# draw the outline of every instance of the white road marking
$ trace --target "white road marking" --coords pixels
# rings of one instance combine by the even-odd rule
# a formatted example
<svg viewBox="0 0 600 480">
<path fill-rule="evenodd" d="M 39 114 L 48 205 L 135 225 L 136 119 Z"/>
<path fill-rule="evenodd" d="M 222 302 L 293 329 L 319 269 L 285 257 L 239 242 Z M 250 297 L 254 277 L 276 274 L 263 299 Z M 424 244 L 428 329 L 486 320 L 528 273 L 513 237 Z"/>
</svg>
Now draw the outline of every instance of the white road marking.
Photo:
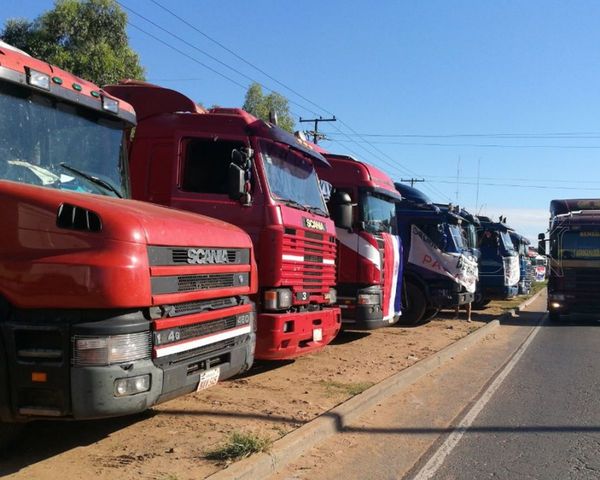
<svg viewBox="0 0 600 480">
<path fill-rule="evenodd" d="M 516 353 L 476 403 L 462 419 L 459 424 L 438 449 L 424 466 L 413 478 L 413 480 L 427 480 L 431 479 L 442 465 L 447 456 L 451 453 L 476 418 L 518 362 L 539 331 L 542 323 L 536 326 L 527 339 L 521 346 Z"/>
</svg>

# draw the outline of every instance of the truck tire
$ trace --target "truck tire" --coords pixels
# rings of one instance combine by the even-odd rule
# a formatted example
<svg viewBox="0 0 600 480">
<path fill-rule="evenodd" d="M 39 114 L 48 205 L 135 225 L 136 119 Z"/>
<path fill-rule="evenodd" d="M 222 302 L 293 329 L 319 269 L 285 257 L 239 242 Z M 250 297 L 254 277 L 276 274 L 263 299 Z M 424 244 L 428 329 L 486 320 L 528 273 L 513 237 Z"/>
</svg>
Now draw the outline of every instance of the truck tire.
<svg viewBox="0 0 600 480">
<path fill-rule="evenodd" d="M 12 443 L 16 439 L 23 427 L 23 424 L 13 423 L 6 423 L 0 422 L 0 451 L 2 451 Z"/>
<path fill-rule="evenodd" d="M 481 293 L 477 292 L 476 291 L 474 300 L 472 303 L 472 309 L 477 310 L 481 310 L 485 308 L 491 301 L 491 299 L 484 297 Z"/>
<path fill-rule="evenodd" d="M 425 312 L 421 321 L 424 322 L 422 323 L 427 322 L 431 320 L 439 313 L 440 309 L 434 308 L 426 308 Z"/>
<path fill-rule="evenodd" d="M 423 320 L 427 307 L 427 303 L 426 298 L 421 288 L 410 282 L 406 282 L 402 294 L 402 300 L 403 308 L 398 325 L 416 325 Z"/>
</svg>

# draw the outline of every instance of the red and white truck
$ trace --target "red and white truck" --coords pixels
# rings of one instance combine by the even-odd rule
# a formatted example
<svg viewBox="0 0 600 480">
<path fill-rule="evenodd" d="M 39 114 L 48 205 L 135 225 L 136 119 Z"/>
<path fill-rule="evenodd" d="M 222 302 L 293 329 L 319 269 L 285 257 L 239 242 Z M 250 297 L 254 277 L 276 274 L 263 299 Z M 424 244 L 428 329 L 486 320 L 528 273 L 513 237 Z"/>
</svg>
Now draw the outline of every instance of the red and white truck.
<svg viewBox="0 0 600 480">
<path fill-rule="evenodd" d="M 257 291 L 257 276 L 251 241 L 244 231 L 225 222 L 127 199 L 130 191 L 126 153 L 126 134 L 135 124 L 134 108 L 92 84 L 0 42 L 0 221 L 3 226 L 0 241 L 0 443 L 5 442 L 16 423 L 37 419 L 91 419 L 139 412 L 153 405 L 202 388 L 251 368 L 255 344 L 255 313 L 249 295 Z"/>
<path fill-rule="evenodd" d="M 337 277 L 338 302 L 342 310 L 342 320 L 344 328 L 359 329 L 373 329 L 397 323 L 401 310 L 402 256 L 400 239 L 396 234 L 396 202 L 402 199 L 388 175 L 373 166 L 345 155 L 332 154 L 320 151 L 330 164 L 331 168 L 317 167 L 319 178 L 329 182 L 334 188 L 329 210 L 334 210 L 341 195 L 346 194 L 355 206 L 351 225 L 342 226 L 338 225 L 336 229 L 338 244 Z"/>
<path fill-rule="evenodd" d="M 130 166 L 134 198 L 213 216 L 243 228 L 253 240 L 259 273 L 260 293 L 254 297 L 258 315 L 256 358 L 271 360 L 289 359 L 322 349 L 336 336 L 341 327 L 340 310 L 336 305 L 335 276 L 336 247 L 334 223 L 328 215 L 314 166 L 327 161 L 308 144 L 271 123 L 265 122 L 238 108 L 215 108 L 207 111 L 179 92 L 146 83 L 126 81 L 105 88 L 108 92 L 131 103 L 137 111 L 138 123 L 129 150 Z"/>
</svg>

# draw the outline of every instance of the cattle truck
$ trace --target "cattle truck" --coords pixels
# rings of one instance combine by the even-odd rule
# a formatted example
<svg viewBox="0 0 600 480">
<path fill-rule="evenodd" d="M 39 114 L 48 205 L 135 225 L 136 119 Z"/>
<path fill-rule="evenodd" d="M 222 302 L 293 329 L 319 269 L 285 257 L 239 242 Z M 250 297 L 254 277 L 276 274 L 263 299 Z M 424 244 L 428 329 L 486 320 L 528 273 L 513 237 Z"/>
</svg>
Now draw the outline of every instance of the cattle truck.
<svg viewBox="0 0 600 480">
<path fill-rule="evenodd" d="M 124 133 L 136 123 L 133 108 L 88 82 L 0 42 L 0 220 L 3 226 L 0 242 L 0 443 L 7 442 L 16 424 L 35 419 L 89 419 L 132 414 L 169 399 L 204 388 L 251 367 L 255 342 L 255 315 L 249 295 L 257 290 L 257 279 L 251 241 L 245 232 L 224 222 L 128 199 L 130 191 Z"/>
<path fill-rule="evenodd" d="M 259 274 L 259 293 L 254 297 L 257 307 L 257 358 L 268 360 L 290 359 L 322 349 L 336 336 L 341 327 L 340 310 L 336 305 L 335 276 L 336 243 L 334 223 L 329 217 L 313 165 L 328 162 L 306 142 L 283 130 L 274 123 L 263 121 L 238 108 L 214 108 L 207 111 L 179 92 L 141 82 L 126 81 L 105 89 L 134 105 L 138 115 L 138 122 L 129 152 L 133 196 L 138 199 L 209 215 L 237 225 L 249 234 L 254 244 Z"/>
<path fill-rule="evenodd" d="M 576 314 L 598 314 L 600 307 L 600 199 L 557 199 L 550 202 L 550 218 L 548 236 L 540 234 L 538 252 L 549 256 L 548 291 L 548 302 L 549 320 L 558 322 L 563 315 Z"/>
<path fill-rule="evenodd" d="M 397 322 L 401 308 L 400 298 L 402 275 L 401 241 L 396 234 L 396 202 L 402 198 L 396 191 L 393 182 L 385 173 L 370 165 L 348 156 L 322 152 L 332 168 L 317 167 L 318 177 L 332 184 L 333 192 L 329 203 L 330 211 L 335 211 L 342 195 L 349 195 L 347 200 L 356 205 L 349 225 L 336 225 L 338 247 L 337 270 L 337 302 L 342 310 L 342 324 L 344 328 L 364 330 L 388 326 Z"/>
</svg>

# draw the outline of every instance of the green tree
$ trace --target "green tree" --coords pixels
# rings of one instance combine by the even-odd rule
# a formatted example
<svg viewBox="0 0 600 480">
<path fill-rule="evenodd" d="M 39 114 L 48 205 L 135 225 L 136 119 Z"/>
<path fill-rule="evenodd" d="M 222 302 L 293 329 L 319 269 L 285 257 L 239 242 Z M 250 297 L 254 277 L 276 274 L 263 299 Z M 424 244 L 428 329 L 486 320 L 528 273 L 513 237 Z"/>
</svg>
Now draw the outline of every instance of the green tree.
<svg viewBox="0 0 600 480">
<path fill-rule="evenodd" d="M 269 112 L 272 111 L 276 113 L 278 118 L 278 125 L 282 128 L 290 132 L 294 132 L 294 121 L 289 109 L 289 102 L 284 96 L 275 92 L 265 95 L 260 84 L 254 82 L 248 89 L 243 107 L 246 111 L 263 120 L 268 121 L 269 117 Z"/>
<path fill-rule="evenodd" d="M 140 63 L 138 55 L 129 47 L 126 31 L 127 16 L 114 0 L 56 0 L 54 8 L 44 13 L 32 21 L 25 19 L 11 19 L 6 22 L 3 30 L 0 34 L 2 40 L 43 60 L 100 85 L 116 82 L 124 78 L 144 79 L 144 70 Z"/>
</svg>

